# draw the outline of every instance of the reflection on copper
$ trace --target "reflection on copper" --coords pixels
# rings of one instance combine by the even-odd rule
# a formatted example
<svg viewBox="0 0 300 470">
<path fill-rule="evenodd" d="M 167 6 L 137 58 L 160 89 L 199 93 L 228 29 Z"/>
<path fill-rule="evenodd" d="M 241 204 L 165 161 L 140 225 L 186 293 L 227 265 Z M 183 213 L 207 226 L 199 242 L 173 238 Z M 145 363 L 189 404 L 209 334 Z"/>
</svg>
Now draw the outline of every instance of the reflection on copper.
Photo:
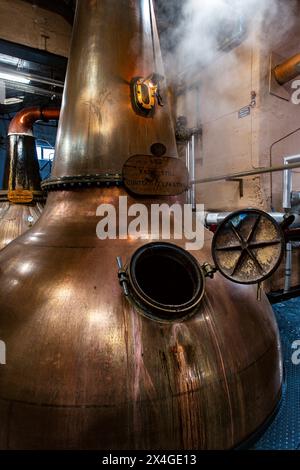
<svg viewBox="0 0 300 470">
<path fill-rule="evenodd" d="M 33 269 L 33 267 L 32 263 L 28 262 L 21 262 L 19 265 L 18 269 L 17 269 L 20 274 L 25 275 L 31 273 Z"/>
<path fill-rule="evenodd" d="M 20 111 L 15 115 L 10 124 L 8 131 L 8 135 L 14 134 L 27 135 L 33 135 L 33 127 L 34 123 L 38 121 L 42 121 L 46 122 L 52 120 L 58 120 L 59 118 L 60 109 L 58 108 L 29 107 L 31 108 L 26 108 Z"/>
</svg>

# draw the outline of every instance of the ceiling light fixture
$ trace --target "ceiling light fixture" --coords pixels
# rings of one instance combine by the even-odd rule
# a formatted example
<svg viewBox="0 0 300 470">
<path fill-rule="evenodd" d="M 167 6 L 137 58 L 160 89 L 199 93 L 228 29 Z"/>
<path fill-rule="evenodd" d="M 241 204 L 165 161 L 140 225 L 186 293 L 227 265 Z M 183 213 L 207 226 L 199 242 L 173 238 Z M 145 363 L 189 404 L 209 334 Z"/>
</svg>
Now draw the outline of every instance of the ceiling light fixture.
<svg viewBox="0 0 300 470">
<path fill-rule="evenodd" d="M 4 101 L 4 105 L 8 105 L 17 104 L 23 102 L 24 98 L 24 96 L 19 96 L 21 97 L 16 97 L 6 98 Z"/>
<path fill-rule="evenodd" d="M 20 75 L 3 72 L 0 72 L 0 79 L 6 80 L 8 81 L 12 81 L 25 84 L 29 84 L 30 82 L 30 80 Z"/>
</svg>

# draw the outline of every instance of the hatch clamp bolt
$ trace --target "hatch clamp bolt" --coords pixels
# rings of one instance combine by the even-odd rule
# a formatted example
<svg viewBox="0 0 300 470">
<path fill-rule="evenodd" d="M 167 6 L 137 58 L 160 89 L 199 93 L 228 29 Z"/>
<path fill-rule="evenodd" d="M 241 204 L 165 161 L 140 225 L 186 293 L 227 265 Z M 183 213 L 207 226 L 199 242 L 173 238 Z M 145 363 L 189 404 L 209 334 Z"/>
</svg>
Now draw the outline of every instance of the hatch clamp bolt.
<svg viewBox="0 0 300 470">
<path fill-rule="evenodd" d="M 205 277 L 209 277 L 209 278 L 213 279 L 214 275 L 218 270 L 215 266 L 213 266 L 206 262 L 201 266 L 204 272 L 205 276 Z"/>
</svg>

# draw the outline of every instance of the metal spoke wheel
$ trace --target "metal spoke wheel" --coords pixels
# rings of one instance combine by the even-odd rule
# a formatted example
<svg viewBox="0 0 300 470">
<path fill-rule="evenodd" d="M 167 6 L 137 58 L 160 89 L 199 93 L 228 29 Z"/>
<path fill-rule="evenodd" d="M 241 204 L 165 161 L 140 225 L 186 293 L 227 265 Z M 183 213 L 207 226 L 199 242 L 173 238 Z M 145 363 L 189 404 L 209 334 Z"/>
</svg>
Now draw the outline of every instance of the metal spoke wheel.
<svg viewBox="0 0 300 470">
<path fill-rule="evenodd" d="M 249 284 L 257 283 L 261 282 L 270 276 L 278 267 L 281 261 L 284 251 L 284 236 L 280 226 L 274 219 L 265 212 L 255 209 L 245 209 L 230 214 L 219 226 L 213 239 L 212 248 L 212 254 L 216 266 L 225 277 L 236 283 Z"/>
</svg>

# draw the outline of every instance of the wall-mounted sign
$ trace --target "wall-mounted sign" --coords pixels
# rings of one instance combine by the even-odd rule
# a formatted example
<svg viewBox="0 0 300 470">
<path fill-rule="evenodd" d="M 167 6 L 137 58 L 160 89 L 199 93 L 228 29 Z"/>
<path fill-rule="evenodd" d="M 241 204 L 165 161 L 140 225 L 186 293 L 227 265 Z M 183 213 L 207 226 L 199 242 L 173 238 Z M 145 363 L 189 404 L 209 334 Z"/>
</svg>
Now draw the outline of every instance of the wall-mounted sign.
<svg viewBox="0 0 300 470">
<path fill-rule="evenodd" d="M 250 106 L 246 106 L 242 108 L 241 108 L 238 113 L 238 117 L 241 118 L 243 118 L 249 115 L 250 115 L 251 111 L 251 107 Z"/>
<path fill-rule="evenodd" d="M 170 196 L 179 195 L 188 189 L 188 172 L 186 166 L 179 158 L 175 158 L 163 156 L 159 157 L 155 156 L 141 155 L 136 155 L 129 158 L 123 166 L 123 179 L 125 187 L 134 194 L 149 196 L 153 195 L 158 196 Z"/>
</svg>

